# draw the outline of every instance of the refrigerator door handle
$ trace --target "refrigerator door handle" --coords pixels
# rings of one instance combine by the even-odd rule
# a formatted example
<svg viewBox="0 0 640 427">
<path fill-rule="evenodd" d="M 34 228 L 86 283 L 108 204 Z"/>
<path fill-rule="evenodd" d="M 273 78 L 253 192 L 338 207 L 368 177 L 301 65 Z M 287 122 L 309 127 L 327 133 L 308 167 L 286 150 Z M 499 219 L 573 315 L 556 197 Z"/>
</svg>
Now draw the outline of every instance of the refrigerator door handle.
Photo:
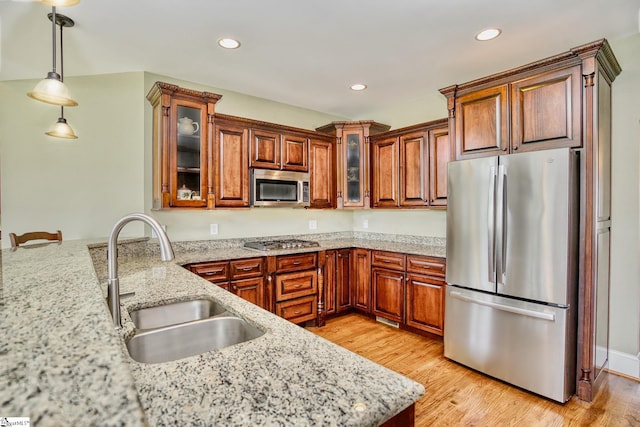
<svg viewBox="0 0 640 427">
<path fill-rule="evenodd" d="M 477 299 L 462 294 L 462 293 L 455 291 L 451 291 L 449 296 L 463 301 L 486 306 L 491 308 L 516 314 L 548 321 L 555 321 L 555 313 L 547 313 L 521 308 L 508 306 L 496 303 Z"/>
<path fill-rule="evenodd" d="M 498 171 L 496 211 L 496 257 L 497 283 L 505 286 L 506 264 L 506 211 L 507 207 L 506 200 L 506 169 L 505 165 L 498 166 Z"/>
<path fill-rule="evenodd" d="M 495 243 L 495 195 L 496 173 L 496 169 L 493 165 L 490 169 L 490 176 L 489 185 L 487 222 L 488 240 L 488 262 L 489 282 L 495 283 L 496 279 L 496 260 L 495 256 L 496 252 Z"/>
</svg>

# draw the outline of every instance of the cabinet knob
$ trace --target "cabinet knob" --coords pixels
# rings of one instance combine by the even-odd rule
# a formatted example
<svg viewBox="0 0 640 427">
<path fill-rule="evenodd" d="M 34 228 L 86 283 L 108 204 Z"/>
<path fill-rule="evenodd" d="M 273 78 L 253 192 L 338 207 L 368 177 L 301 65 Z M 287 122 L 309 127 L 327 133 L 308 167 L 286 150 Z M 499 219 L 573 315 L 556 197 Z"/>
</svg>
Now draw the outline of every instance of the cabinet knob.
<svg viewBox="0 0 640 427">
<path fill-rule="evenodd" d="M 518 150 L 518 146 L 514 146 L 513 149 L 514 150 Z"/>
</svg>

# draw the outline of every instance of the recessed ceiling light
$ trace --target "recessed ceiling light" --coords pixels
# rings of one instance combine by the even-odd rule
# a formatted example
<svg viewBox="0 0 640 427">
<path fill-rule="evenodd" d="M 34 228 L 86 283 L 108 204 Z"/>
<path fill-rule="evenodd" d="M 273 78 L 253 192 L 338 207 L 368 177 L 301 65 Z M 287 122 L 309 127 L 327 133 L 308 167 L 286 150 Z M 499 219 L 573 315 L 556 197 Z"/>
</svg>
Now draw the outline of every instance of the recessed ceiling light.
<svg viewBox="0 0 640 427">
<path fill-rule="evenodd" d="M 240 47 L 240 42 L 234 39 L 230 38 L 222 38 L 218 40 L 219 47 L 220 46 L 226 49 L 235 49 L 239 47 Z"/>
<path fill-rule="evenodd" d="M 357 83 L 352 85 L 351 84 L 350 88 L 355 91 L 361 91 L 366 89 L 368 85 L 360 83 Z"/>
<path fill-rule="evenodd" d="M 501 34 L 501 30 L 497 28 L 490 28 L 482 31 L 475 36 L 476 40 L 483 41 L 485 41 L 493 39 L 497 37 Z"/>
</svg>

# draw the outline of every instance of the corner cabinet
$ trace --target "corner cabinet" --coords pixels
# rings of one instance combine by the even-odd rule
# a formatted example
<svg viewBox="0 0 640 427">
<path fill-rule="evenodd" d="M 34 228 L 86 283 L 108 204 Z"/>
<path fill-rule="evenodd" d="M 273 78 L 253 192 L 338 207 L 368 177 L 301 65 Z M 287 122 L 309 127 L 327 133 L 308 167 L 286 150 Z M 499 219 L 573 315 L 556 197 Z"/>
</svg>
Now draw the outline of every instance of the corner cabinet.
<svg viewBox="0 0 640 427">
<path fill-rule="evenodd" d="M 153 207 L 157 209 L 173 207 L 196 208 L 213 207 L 213 183 L 209 173 L 210 161 L 210 136 L 216 103 L 220 100 L 221 95 L 181 88 L 175 85 L 160 82 L 156 82 L 147 95 L 153 109 Z"/>
<path fill-rule="evenodd" d="M 447 118 L 383 133 L 371 139 L 371 173 L 372 191 L 371 208 L 406 208 L 445 207 L 447 198 L 447 165 L 451 158 L 452 151 L 449 143 Z"/>
<path fill-rule="evenodd" d="M 612 84 L 621 69 L 607 41 L 603 39 L 568 50 L 558 55 L 470 82 L 441 89 L 448 101 L 450 136 L 455 143 L 455 160 L 459 159 L 564 147 L 580 149 L 580 232 L 577 262 L 578 284 L 577 365 L 577 396 L 583 400 L 591 402 L 604 376 L 600 374 L 608 365 L 610 235 L 611 223 L 611 141 L 612 113 L 611 106 Z"/>
<path fill-rule="evenodd" d="M 316 129 L 316 131 L 334 136 L 336 140 L 336 207 L 340 209 L 345 208 L 370 208 L 370 172 L 369 137 L 389 130 L 389 126 L 371 121 L 358 121 L 356 122 L 334 122 Z"/>
</svg>

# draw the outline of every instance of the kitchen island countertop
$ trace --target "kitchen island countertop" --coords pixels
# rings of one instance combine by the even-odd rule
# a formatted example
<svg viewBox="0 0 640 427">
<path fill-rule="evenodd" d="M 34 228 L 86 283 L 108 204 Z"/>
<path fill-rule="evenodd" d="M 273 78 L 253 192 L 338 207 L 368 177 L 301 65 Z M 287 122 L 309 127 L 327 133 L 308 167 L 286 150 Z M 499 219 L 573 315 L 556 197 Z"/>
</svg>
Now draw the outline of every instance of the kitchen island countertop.
<svg viewBox="0 0 640 427">
<path fill-rule="evenodd" d="M 425 392 L 422 385 L 352 353 L 233 295 L 183 269 L 179 264 L 219 259 L 246 258 L 265 254 L 239 247 L 198 251 L 177 251 L 175 262 L 161 263 L 157 256 L 121 256 L 120 269 L 121 292 L 135 291 L 135 296 L 122 299 L 123 329 L 115 332 L 104 299 L 104 267 L 95 253 L 90 254 L 87 241 L 70 241 L 2 252 L 2 330 L 6 337 L 0 349 L 0 370 L 7 383 L 0 390 L 0 409 L 3 416 L 28 416 L 39 425 L 82 424 L 166 425 L 170 424 L 249 425 L 377 425 L 396 415 L 416 401 Z M 248 342 L 176 361 L 159 364 L 138 363 L 129 358 L 124 342 L 135 332 L 128 311 L 138 308 L 196 297 L 212 298 L 265 332 L 263 336 Z M 337 239 L 321 242 L 321 249 L 358 246 L 394 250 L 404 244 L 365 244 L 359 239 Z M 430 249 L 426 255 L 442 256 Z M 95 271 L 91 256 L 97 261 Z"/>
</svg>

